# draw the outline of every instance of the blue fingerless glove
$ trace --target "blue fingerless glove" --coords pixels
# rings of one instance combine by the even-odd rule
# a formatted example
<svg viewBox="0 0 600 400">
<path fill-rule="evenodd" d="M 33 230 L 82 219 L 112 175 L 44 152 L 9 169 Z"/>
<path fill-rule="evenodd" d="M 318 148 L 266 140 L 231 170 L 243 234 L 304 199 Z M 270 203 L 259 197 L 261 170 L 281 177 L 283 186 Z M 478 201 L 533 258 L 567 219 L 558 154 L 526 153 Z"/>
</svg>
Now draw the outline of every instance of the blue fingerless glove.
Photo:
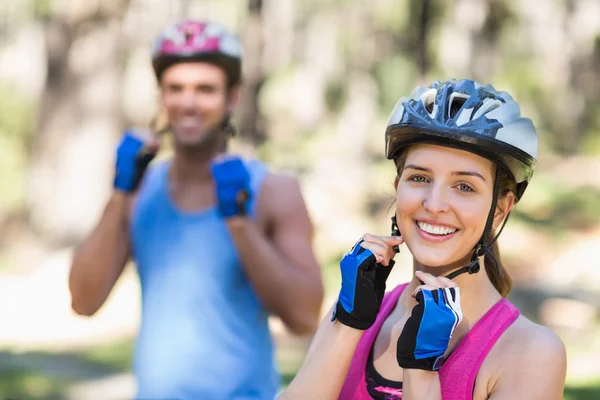
<svg viewBox="0 0 600 400">
<path fill-rule="evenodd" d="M 356 329 L 365 330 L 372 326 L 375 321 L 381 305 L 385 291 L 385 282 L 391 271 L 394 264 L 392 259 L 387 267 L 377 263 L 375 255 L 369 250 L 364 248 L 360 245 L 362 238 L 342 259 L 340 265 L 342 280 L 342 285 L 334 312 L 331 320 L 337 319 L 342 323 Z"/>
<path fill-rule="evenodd" d="M 242 160 L 237 157 L 231 157 L 229 158 L 216 160 L 211 163 L 211 169 L 216 188 L 218 208 L 221 214 L 225 218 L 240 215 L 246 215 L 249 211 L 249 207 L 251 195 L 250 182 L 250 175 Z"/>
<path fill-rule="evenodd" d="M 117 150 L 116 165 L 114 183 L 114 188 L 130 194 L 135 191 L 138 187 L 146 170 L 148 165 L 155 156 L 155 153 L 149 153 L 144 151 L 144 142 L 138 138 L 134 136 L 133 131 L 129 130 L 125 132 Z"/>
<path fill-rule="evenodd" d="M 458 287 L 440 288 L 432 291 L 428 290 L 420 290 L 415 297 L 418 303 L 413 309 L 397 342 L 397 360 L 400 367 L 409 369 L 440 370 L 444 360 L 444 354 L 448 347 L 449 342 L 456 327 L 462 319 L 462 313 L 460 305 L 460 292 Z"/>
</svg>

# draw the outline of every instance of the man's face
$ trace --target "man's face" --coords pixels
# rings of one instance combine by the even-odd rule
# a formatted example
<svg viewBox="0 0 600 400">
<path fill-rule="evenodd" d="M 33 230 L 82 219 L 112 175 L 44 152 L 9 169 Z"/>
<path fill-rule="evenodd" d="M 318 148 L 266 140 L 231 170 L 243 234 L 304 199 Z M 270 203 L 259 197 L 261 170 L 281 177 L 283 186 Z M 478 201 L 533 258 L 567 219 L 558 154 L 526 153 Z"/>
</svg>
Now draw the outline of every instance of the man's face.
<svg viewBox="0 0 600 400">
<path fill-rule="evenodd" d="M 176 64 L 166 69 L 162 75 L 160 84 L 161 92 L 161 101 L 166 111 L 171 129 L 177 144 L 184 146 L 199 146 L 216 131 L 221 129 L 225 115 L 231 113 L 234 101 L 228 92 L 226 73 L 220 67 L 204 62 L 187 62 Z"/>
</svg>

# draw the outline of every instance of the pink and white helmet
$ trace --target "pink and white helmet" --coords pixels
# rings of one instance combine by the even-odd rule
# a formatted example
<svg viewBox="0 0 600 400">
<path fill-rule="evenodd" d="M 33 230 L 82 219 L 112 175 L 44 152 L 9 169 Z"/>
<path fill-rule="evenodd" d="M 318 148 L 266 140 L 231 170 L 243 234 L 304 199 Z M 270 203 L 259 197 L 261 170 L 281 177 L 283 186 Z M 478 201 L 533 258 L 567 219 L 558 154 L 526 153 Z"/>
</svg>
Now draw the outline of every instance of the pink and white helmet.
<svg viewBox="0 0 600 400">
<path fill-rule="evenodd" d="M 241 44 L 237 37 L 231 33 L 219 23 L 208 21 L 198 21 L 188 20 L 166 28 L 156 39 L 152 52 L 152 62 L 156 77 L 160 80 L 162 73 L 170 66 L 177 63 L 189 61 L 204 61 L 213 63 L 223 68 L 229 77 L 229 85 L 232 86 L 239 83 L 241 79 L 241 67 L 242 49 Z"/>
</svg>

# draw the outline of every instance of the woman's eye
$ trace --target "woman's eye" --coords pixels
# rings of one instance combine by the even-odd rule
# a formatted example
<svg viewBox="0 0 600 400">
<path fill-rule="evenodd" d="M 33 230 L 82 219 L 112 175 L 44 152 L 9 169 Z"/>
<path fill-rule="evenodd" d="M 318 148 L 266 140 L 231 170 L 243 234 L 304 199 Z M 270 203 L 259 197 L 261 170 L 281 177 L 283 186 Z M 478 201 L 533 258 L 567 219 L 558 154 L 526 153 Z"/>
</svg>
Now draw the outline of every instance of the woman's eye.
<svg viewBox="0 0 600 400">
<path fill-rule="evenodd" d="M 457 186 L 459 189 L 459 190 L 467 192 L 474 192 L 474 189 L 470 186 L 464 183 L 462 183 Z"/>
<path fill-rule="evenodd" d="M 428 181 L 427 178 L 421 175 L 414 175 L 409 178 L 410 181 L 419 182 L 426 182 Z"/>
</svg>

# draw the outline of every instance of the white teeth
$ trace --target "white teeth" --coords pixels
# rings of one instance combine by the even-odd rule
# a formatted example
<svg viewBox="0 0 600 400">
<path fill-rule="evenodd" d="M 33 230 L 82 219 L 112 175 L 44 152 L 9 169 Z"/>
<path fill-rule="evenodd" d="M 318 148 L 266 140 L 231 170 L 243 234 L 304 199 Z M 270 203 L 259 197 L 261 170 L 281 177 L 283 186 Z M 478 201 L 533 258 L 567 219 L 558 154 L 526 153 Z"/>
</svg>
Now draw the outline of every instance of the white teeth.
<svg viewBox="0 0 600 400">
<path fill-rule="evenodd" d="M 443 226 L 433 225 L 424 222 L 418 221 L 417 224 L 419 228 L 428 233 L 436 235 L 445 235 L 453 233 L 458 229 L 454 228 L 451 228 Z"/>
<path fill-rule="evenodd" d="M 186 118 L 180 120 L 180 123 L 185 126 L 195 126 L 199 124 L 199 120 L 195 118 Z"/>
</svg>

